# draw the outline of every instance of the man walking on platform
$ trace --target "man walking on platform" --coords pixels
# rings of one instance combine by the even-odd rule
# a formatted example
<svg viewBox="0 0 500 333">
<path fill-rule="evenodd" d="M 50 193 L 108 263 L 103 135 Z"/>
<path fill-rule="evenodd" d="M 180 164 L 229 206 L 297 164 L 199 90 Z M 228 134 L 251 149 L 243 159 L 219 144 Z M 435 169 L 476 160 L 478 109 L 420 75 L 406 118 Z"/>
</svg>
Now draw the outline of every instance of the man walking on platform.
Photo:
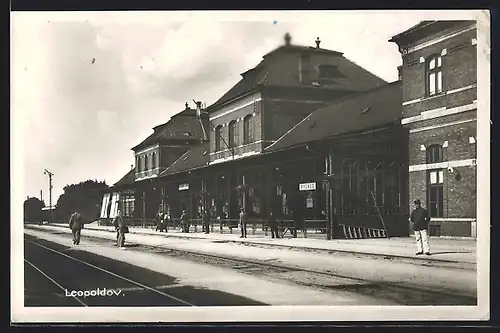
<svg viewBox="0 0 500 333">
<path fill-rule="evenodd" d="M 430 255 L 430 251 L 427 231 L 430 219 L 429 215 L 427 210 L 421 207 L 421 201 L 418 199 L 414 201 L 415 207 L 411 214 L 411 222 L 413 222 L 413 227 L 417 244 L 417 251 L 416 255 L 420 255 L 425 253 L 426 255 Z"/>
<path fill-rule="evenodd" d="M 72 231 L 73 237 L 73 244 L 75 245 L 79 245 L 80 241 L 81 233 L 81 229 L 83 228 L 83 224 L 81 215 L 77 212 L 75 212 L 70 216 L 69 226 Z"/>
</svg>

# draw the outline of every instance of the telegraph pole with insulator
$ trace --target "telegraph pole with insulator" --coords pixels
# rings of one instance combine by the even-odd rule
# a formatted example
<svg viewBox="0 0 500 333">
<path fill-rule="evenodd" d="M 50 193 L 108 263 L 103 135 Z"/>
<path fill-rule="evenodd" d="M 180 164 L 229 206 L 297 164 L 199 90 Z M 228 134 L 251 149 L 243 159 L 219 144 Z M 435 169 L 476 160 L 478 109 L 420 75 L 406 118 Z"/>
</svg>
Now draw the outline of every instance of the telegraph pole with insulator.
<svg viewBox="0 0 500 333">
<path fill-rule="evenodd" d="M 52 187 L 53 189 L 52 182 L 52 177 L 54 174 L 46 169 L 44 169 L 44 174 L 48 175 L 49 179 L 49 203 L 50 215 L 50 219 L 49 223 L 52 222 L 53 222 L 53 218 L 52 199 Z"/>
</svg>

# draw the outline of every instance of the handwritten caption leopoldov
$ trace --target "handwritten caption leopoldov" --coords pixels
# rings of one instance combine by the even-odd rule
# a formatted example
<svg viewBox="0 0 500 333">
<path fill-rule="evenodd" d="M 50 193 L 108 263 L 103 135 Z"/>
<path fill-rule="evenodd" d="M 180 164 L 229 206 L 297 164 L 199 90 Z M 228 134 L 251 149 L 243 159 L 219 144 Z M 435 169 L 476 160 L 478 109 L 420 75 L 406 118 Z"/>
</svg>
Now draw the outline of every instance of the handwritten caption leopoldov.
<svg viewBox="0 0 500 333">
<path fill-rule="evenodd" d="M 86 290 L 73 290 L 69 291 L 65 288 L 65 295 L 68 297 L 109 297 L 118 296 L 122 295 L 123 296 L 126 294 L 122 293 L 122 290 L 118 289 L 96 288 L 98 289 Z"/>
</svg>

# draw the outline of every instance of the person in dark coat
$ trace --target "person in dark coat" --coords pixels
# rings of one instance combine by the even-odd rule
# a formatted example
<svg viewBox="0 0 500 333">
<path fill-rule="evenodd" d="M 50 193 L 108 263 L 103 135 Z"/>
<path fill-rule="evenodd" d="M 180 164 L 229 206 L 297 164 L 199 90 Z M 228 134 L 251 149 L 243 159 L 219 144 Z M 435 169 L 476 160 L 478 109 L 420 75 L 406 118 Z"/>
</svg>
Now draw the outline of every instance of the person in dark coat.
<svg viewBox="0 0 500 333">
<path fill-rule="evenodd" d="M 410 219 L 413 223 L 413 227 L 417 245 L 417 251 L 416 255 L 420 255 L 425 253 L 427 255 L 431 255 L 430 250 L 427 231 L 429 226 L 430 218 L 427 210 L 421 207 L 421 201 L 418 199 L 414 201 L 415 209 L 412 211 Z"/>
<path fill-rule="evenodd" d="M 204 213 L 203 214 L 203 224 L 204 230 L 206 234 L 209 234 L 210 224 L 210 215 L 209 211 L 205 209 Z"/>
<path fill-rule="evenodd" d="M 122 216 L 121 217 L 121 212 L 122 211 L 118 210 L 117 214 L 113 221 L 113 224 L 117 232 L 117 245 L 119 248 L 123 248 L 124 246 L 125 239 L 125 235 L 128 231 L 128 227 L 125 222 Z"/>
<path fill-rule="evenodd" d="M 77 212 L 74 212 L 71 216 L 69 222 L 69 227 L 72 231 L 73 239 L 73 244 L 75 245 L 79 245 L 80 241 L 81 234 L 81 230 L 83 227 L 83 223 L 81 215 Z"/>
<path fill-rule="evenodd" d="M 180 218 L 183 230 L 183 232 L 188 233 L 189 233 L 189 220 L 187 214 L 185 210 L 183 210 Z"/>
<path fill-rule="evenodd" d="M 157 224 L 156 231 L 158 231 L 158 229 L 161 233 L 165 228 L 164 221 L 164 214 L 162 210 L 161 209 L 158 213 L 157 218 L 156 216 Z"/>
<path fill-rule="evenodd" d="M 239 216 L 239 224 L 241 231 L 241 237 L 239 238 L 247 238 L 247 229 L 246 231 L 247 225 L 247 216 L 245 211 L 244 208 L 241 208 Z"/>
<path fill-rule="evenodd" d="M 268 225 L 271 231 L 271 238 L 279 238 L 278 227 L 276 217 L 272 211 L 271 211 L 268 218 Z"/>
</svg>

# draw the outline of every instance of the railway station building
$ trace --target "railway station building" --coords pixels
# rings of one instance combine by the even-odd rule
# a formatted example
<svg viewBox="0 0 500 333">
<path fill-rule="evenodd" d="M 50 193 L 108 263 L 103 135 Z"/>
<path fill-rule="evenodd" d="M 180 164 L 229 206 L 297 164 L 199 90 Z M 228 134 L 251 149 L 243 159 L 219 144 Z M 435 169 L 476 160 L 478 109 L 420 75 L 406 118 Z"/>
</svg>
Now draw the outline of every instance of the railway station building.
<svg viewBox="0 0 500 333">
<path fill-rule="evenodd" d="M 435 193 L 453 192 L 451 186 L 457 186 L 456 193 L 466 184 L 475 190 L 475 183 L 468 182 L 475 169 L 463 161 L 448 163 L 451 146 L 462 154 L 472 147 L 472 138 L 463 146 L 458 145 L 461 130 L 447 138 L 445 132 L 453 123 L 475 125 L 465 117 L 467 111 L 448 112 L 451 115 L 432 117 L 452 124 L 429 121 L 423 105 L 433 105 L 439 97 L 414 97 L 419 86 L 428 87 L 426 66 L 418 69 L 403 55 L 403 65 L 398 68 L 400 79 L 390 84 L 349 60 L 340 52 L 320 48 L 319 38 L 315 47 L 294 45 L 287 34 L 284 44 L 266 55 L 257 66 L 241 74 L 241 80 L 208 108 L 199 102 L 191 108 L 189 104 L 166 123 L 153 128 L 153 133 L 133 149 L 136 163 L 123 178 L 116 183 L 104 197 L 101 218 L 112 217 L 118 206 L 127 218 L 143 220 L 152 219 L 161 207 L 175 220 L 184 209 L 195 224 L 203 211 L 209 210 L 212 220 L 236 228 L 240 206 L 248 213 L 249 225 L 264 225 L 269 212 L 273 211 L 284 227 L 306 233 L 310 229 L 320 230 L 328 238 L 360 238 L 410 235 L 411 226 L 408 221 L 412 201 L 417 198 L 426 203 L 433 217 L 433 235 L 472 236 L 474 213 L 469 209 L 454 211 L 453 203 L 436 207 Z M 437 40 L 461 27 L 452 23 L 433 25 L 418 33 L 431 35 Z M 429 37 L 411 36 L 411 29 L 390 40 L 403 45 L 429 43 Z M 446 186 L 439 192 L 430 181 L 442 180 L 449 166 L 462 175 L 462 180 L 445 178 Z M 424 164 L 428 156 L 446 159 Z M 441 83 L 440 89 L 456 90 L 455 85 L 446 86 Z M 439 140 L 443 140 L 440 150 L 434 151 Z M 468 91 L 465 87 L 452 95 Z M 476 135 L 467 127 L 471 138 Z M 464 75 L 472 76 L 464 67 Z M 429 112 L 436 116 L 443 111 Z M 466 222 L 469 229 L 461 226 Z"/>
</svg>

